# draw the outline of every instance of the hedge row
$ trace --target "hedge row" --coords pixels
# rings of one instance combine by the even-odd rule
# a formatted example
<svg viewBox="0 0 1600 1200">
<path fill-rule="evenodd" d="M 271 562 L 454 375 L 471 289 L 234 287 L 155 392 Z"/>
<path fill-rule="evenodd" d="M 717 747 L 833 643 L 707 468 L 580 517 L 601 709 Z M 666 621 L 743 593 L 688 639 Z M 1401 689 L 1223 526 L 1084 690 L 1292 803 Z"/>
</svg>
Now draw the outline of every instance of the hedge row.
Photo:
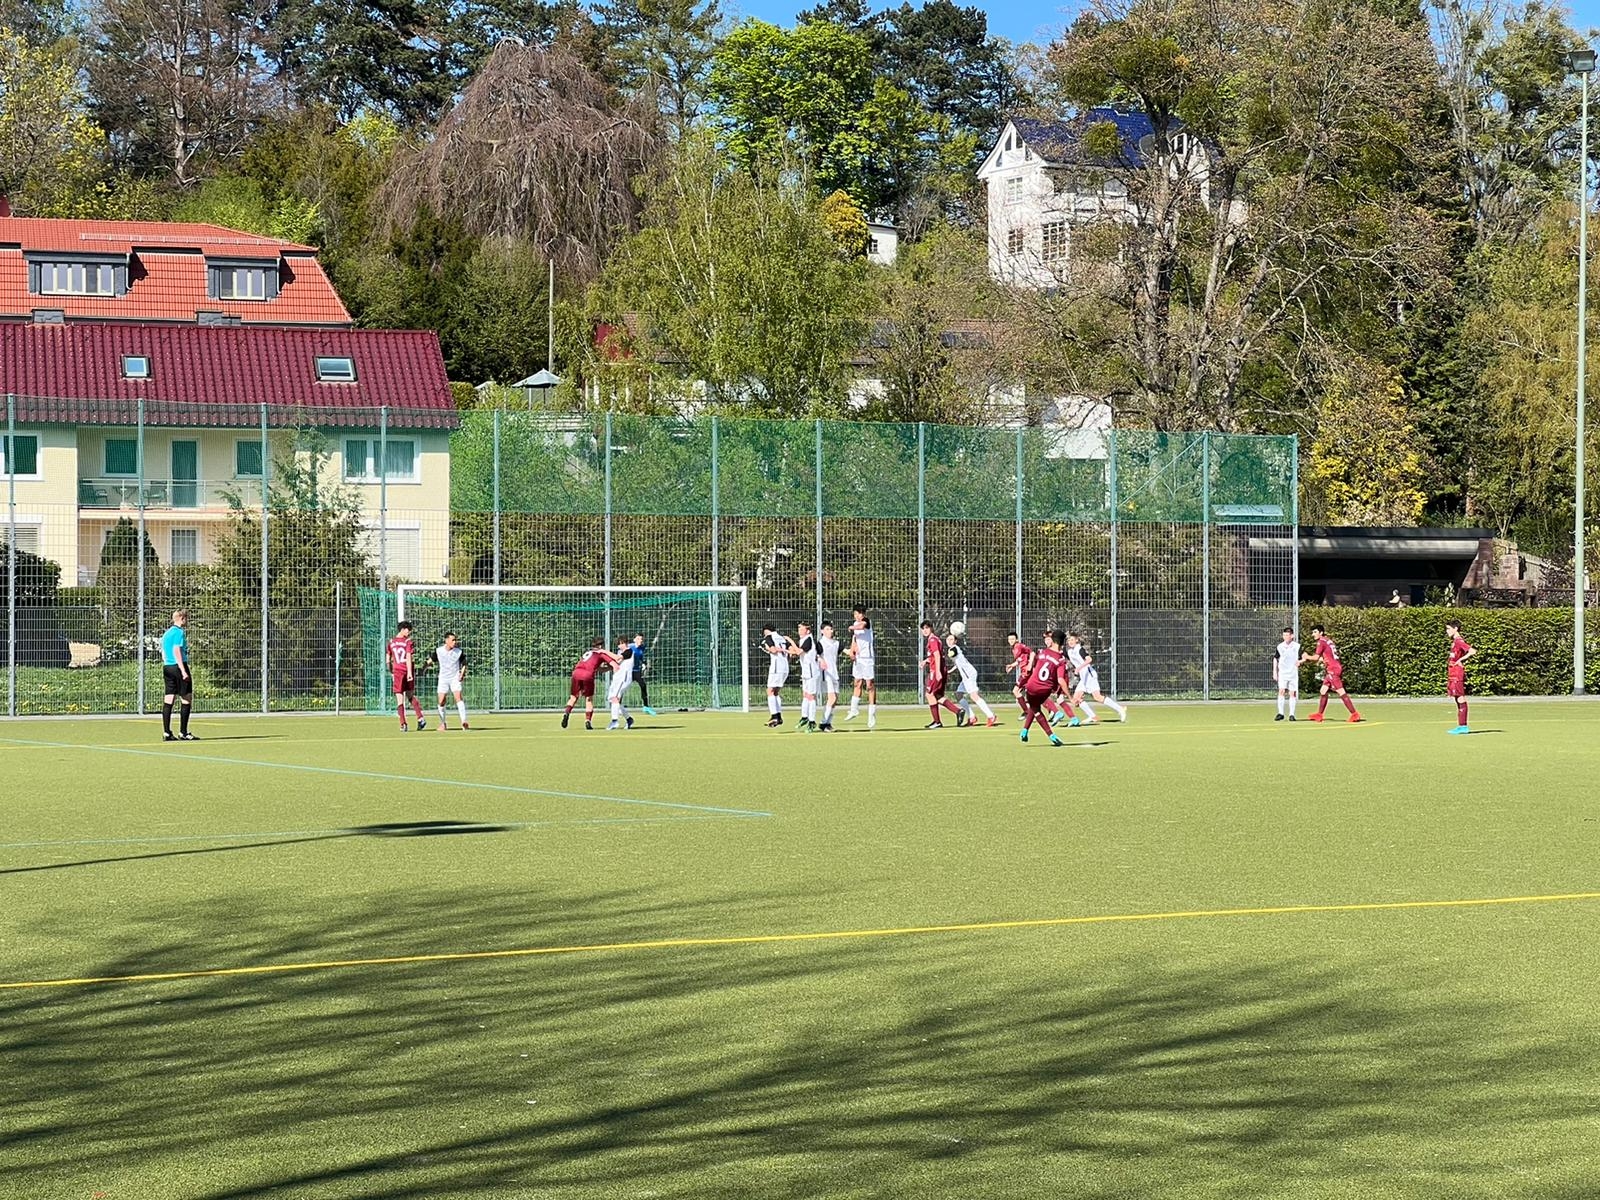
<svg viewBox="0 0 1600 1200">
<path fill-rule="evenodd" d="M 1573 620 L 1571 612 L 1560 608 L 1494 609 L 1424 607 L 1397 609 L 1307 606 L 1301 609 L 1301 634 L 1308 642 L 1311 625 L 1323 624 L 1339 648 L 1345 666 L 1344 681 L 1350 692 L 1360 695 L 1433 696 L 1445 691 L 1448 646 L 1444 626 L 1449 619 L 1459 619 L 1464 637 L 1478 651 L 1468 665 L 1469 688 L 1477 695 L 1563 695 L 1572 691 Z M 1586 614 L 1586 690 L 1600 691 L 1600 611 Z M 1309 669 L 1302 688 L 1313 681 Z"/>
</svg>

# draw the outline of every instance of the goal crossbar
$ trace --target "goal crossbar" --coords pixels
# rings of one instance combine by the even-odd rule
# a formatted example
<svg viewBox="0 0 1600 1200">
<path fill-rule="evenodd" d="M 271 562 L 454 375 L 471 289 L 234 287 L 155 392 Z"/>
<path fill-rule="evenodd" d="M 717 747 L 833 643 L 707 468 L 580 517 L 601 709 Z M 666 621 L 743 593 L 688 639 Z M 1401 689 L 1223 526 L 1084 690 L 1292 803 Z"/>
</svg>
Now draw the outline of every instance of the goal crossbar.
<svg viewBox="0 0 1600 1200">
<path fill-rule="evenodd" d="M 594 597 L 605 615 L 603 635 L 608 646 L 612 641 L 611 598 L 616 595 L 658 597 L 668 603 L 675 597 L 727 598 L 738 603 L 740 640 L 740 671 L 739 690 L 741 711 L 750 712 L 750 652 L 748 587 L 724 585 L 651 587 L 639 585 L 611 586 L 596 585 L 582 586 L 487 584 L 400 584 L 396 590 L 397 620 L 407 620 L 408 598 L 417 595 L 448 597 L 454 595 L 494 598 L 494 660 L 496 664 L 496 707 L 499 707 L 500 599 L 507 595 L 558 595 Z M 718 654 L 712 653 L 712 691 L 715 696 L 719 682 L 716 677 Z"/>
</svg>

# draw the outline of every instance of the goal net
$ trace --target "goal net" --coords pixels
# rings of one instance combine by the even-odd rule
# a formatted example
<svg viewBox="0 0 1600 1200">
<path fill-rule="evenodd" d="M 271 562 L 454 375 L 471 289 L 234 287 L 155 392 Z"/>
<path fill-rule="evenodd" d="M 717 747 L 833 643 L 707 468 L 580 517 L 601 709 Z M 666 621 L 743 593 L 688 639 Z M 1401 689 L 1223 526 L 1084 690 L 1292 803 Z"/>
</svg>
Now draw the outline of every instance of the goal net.
<svg viewBox="0 0 1600 1200">
<path fill-rule="evenodd" d="M 368 710 L 387 711 L 392 705 L 392 686 L 384 669 L 384 645 L 400 619 L 413 623 L 420 665 L 448 631 L 455 634 L 467 656 L 465 694 L 469 707 L 479 710 L 560 709 L 570 693 L 570 670 L 597 637 L 615 654 L 618 642 L 643 634 L 646 688 L 650 706 L 657 709 L 726 709 L 748 711 L 749 642 L 747 590 L 741 587 L 675 588 L 455 585 L 401 585 L 389 603 L 364 616 Z M 419 675 L 419 690 L 425 708 L 431 704 L 436 677 Z M 603 704 L 604 676 L 596 680 Z M 636 690 L 629 704 L 643 702 Z"/>
</svg>

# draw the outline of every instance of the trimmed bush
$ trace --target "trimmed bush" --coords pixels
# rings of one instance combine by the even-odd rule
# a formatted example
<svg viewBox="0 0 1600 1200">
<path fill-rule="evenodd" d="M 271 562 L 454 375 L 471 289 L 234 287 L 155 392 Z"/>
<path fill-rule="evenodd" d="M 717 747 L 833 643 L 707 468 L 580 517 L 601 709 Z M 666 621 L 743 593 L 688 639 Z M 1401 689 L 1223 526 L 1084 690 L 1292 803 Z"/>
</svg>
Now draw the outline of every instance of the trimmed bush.
<svg viewBox="0 0 1600 1200">
<path fill-rule="evenodd" d="M 1301 631 L 1308 648 L 1310 626 L 1323 624 L 1339 648 L 1345 666 L 1344 683 L 1356 695 L 1434 696 L 1445 692 L 1447 660 L 1446 620 L 1459 619 L 1463 635 L 1478 651 L 1467 667 L 1470 689 L 1477 695 L 1553 695 L 1570 693 L 1572 678 L 1572 613 L 1561 608 L 1495 609 L 1425 607 L 1397 609 L 1308 606 L 1301 609 Z M 1590 612 L 1586 616 L 1586 689 L 1600 689 L 1600 612 Z M 1308 663 L 1302 687 L 1310 686 L 1315 674 Z"/>
</svg>

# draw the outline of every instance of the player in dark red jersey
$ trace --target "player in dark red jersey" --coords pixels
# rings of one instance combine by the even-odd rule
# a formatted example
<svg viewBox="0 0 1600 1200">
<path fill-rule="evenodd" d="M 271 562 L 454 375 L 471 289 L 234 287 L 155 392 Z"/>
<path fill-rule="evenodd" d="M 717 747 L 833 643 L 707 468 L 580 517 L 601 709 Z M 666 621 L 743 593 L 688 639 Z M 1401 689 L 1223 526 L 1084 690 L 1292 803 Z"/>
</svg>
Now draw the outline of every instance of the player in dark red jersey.
<svg viewBox="0 0 1600 1200">
<path fill-rule="evenodd" d="M 1445 628 L 1450 641 L 1448 668 L 1448 696 L 1455 700 L 1458 716 L 1458 726 L 1448 731 L 1452 734 L 1461 735 L 1469 733 L 1466 671 L 1465 664 L 1477 651 L 1462 638 L 1459 621 L 1449 620 Z"/>
<path fill-rule="evenodd" d="M 1030 728 L 1037 721 L 1053 745 L 1060 746 L 1062 742 L 1052 729 L 1044 710 L 1045 705 L 1051 698 L 1064 691 L 1067 685 L 1067 663 L 1061 648 L 1065 641 L 1065 633 L 1053 630 L 1046 638 L 1044 646 L 1032 653 L 1028 674 L 1023 682 L 1024 728 L 1020 734 L 1020 741 L 1028 742 Z M 1066 711 L 1070 714 L 1072 710 L 1068 704 Z"/>
<path fill-rule="evenodd" d="M 389 640 L 386 649 L 386 661 L 391 672 L 401 731 L 407 731 L 406 702 L 408 697 L 415 711 L 418 730 L 425 729 L 425 721 L 416 691 L 415 650 L 412 634 L 412 624 L 407 620 L 398 623 L 396 635 Z"/>
<path fill-rule="evenodd" d="M 1321 626 L 1313 626 L 1311 631 L 1315 641 L 1314 650 L 1302 656 L 1302 661 L 1317 661 L 1322 671 L 1322 678 L 1318 710 L 1308 719 L 1314 722 L 1322 722 L 1330 693 L 1337 694 L 1349 712 L 1349 723 L 1357 723 L 1363 720 L 1342 684 L 1342 664 L 1335 645 Z"/>
<path fill-rule="evenodd" d="M 567 728 L 571 714 L 580 696 L 585 699 L 585 728 L 592 730 L 592 720 L 594 712 L 594 695 L 596 674 L 601 668 L 609 669 L 614 668 L 618 662 L 617 658 L 606 650 L 604 638 L 594 638 L 590 647 L 580 658 L 571 673 L 571 692 L 561 720 L 562 728 Z"/>
<path fill-rule="evenodd" d="M 947 676 L 947 667 L 943 642 L 937 635 L 931 622 L 924 621 L 920 627 L 923 639 L 926 697 L 932 719 L 926 729 L 942 728 L 941 707 L 948 709 L 960 717 L 960 708 L 945 696 Z"/>
<path fill-rule="evenodd" d="M 1012 661 L 1005 670 L 1013 676 L 1013 695 L 1025 719 L 1026 709 L 1023 699 L 1024 692 L 1023 685 L 1027 675 L 1033 652 L 1027 645 L 1022 642 L 1018 633 L 1013 631 L 1007 634 L 1007 640 L 1012 656 Z"/>
</svg>

